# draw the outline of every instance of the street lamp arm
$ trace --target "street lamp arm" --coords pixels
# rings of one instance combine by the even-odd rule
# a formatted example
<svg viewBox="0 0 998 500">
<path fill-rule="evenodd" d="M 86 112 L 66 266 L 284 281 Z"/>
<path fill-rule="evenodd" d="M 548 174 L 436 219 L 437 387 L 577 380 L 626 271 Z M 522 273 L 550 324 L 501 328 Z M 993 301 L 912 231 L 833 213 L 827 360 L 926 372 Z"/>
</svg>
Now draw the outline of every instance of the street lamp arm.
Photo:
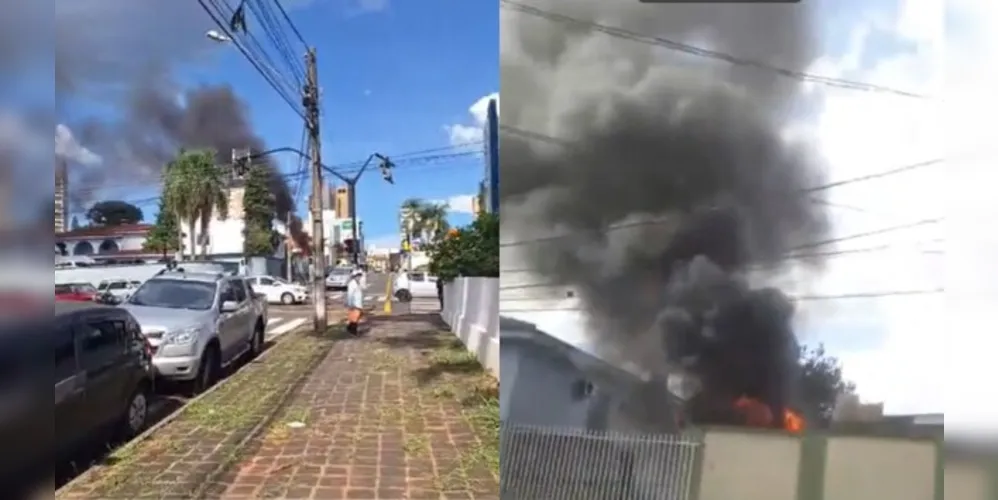
<svg viewBox="0 0 998 500">
<path fill-rule="evenodd" d="M 288 152 L 294 153 L 307 160 L 312 161 L 311 156 L 297 148 L 289 147 L 282 147 L 255 153 L 252 153 L 248 158 L 252 160 L 265 157 L 275 153 Z M 319 164 L 323 169 L 344 182 L 350 183 L 353 180 L 336 171 L 332 168 L 323 164 Z"/>
</svg>

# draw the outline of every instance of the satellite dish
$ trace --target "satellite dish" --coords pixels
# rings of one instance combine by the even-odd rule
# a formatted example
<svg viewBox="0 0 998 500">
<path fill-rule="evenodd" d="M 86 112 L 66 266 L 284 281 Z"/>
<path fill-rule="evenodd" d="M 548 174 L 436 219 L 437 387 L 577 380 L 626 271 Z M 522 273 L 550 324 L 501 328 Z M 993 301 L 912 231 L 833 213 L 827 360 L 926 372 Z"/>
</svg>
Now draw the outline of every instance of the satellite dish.
<svg viewBox="0 0 998 500">
<path fill-rule="evenodd" d="M 229 37 L 217 31 L 213 30 L 206 31 L 206 36 L 210 39 L 214 41 L 223 43 L 233 41 Z"/>
</svg>

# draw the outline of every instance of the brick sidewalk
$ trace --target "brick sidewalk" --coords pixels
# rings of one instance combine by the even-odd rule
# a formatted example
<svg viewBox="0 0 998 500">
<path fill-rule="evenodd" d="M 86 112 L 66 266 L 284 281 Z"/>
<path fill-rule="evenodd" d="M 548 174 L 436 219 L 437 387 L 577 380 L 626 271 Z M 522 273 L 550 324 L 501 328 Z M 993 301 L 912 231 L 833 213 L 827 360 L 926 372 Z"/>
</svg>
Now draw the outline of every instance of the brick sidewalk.
<svg viewBox="0 0 998 500">
<path fill-rule="evenodd" d="M 370 332 L 362 338 L 341 340 L 319 365 L 277 420 L 246 448 L 247 452 L 208 492 L 208 497 L 232 500 L 258 498 L 314 499 L 498 499 L 498 415 L 497 386 L 450 333 L 442 330 L 431 315 L 373 318 Z"/>
</svg>

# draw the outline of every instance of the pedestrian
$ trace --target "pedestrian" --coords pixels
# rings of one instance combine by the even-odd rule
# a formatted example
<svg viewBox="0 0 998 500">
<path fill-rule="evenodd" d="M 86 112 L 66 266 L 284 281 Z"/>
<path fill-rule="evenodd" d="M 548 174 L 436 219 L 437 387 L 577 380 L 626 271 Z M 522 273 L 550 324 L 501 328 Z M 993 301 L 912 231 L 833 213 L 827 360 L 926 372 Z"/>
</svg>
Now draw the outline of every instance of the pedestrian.
<svg viewBox="0 0 998 500">
<path fill-rule="evenodd" d="M 444 310 L 444 283 L 442 279 L 438 278 L 436 280 L 436 287 L 439 304 L 441 312 Z"/>
<path fill-rule="evenodd" d="M 359 336 L 360 332 L 360 325 L 363 314 L 363 308 L 364 292 L 361 281 L 363 273 L 358 267 L 352 272 L 347 285 L 346 299 L 347 313 L 347 332 L 354 336 Z"/>
</svg>

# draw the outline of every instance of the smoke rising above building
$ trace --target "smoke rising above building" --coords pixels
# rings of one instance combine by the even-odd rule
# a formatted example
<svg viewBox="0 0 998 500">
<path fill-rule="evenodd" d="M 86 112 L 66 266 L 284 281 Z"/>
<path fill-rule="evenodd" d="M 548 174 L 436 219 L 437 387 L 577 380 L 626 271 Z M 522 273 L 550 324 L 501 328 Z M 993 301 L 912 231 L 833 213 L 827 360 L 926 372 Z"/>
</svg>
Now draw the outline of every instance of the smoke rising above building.
<svg viewBox="0 0 998 500">
<path fill-rule="evenodd" d="M 659 375 L 663 394 L 666 378 L 682 374 L 700 388 L 689 409 L 698 421 L 727 421 L 734 401 L 743 396 L 764 401 L 777 413 L 790 405 L 797 376 L 797 342 L 789 324 L 794 306 L 779 290 L 754 287 L 747 274 L 754 264 L 778 264 L 796 245 L 825 238 L 830 226 L 827 214 L 799 191 L 823 183 L 822 170 L 809 148 L 784 141 L 780 132 L 799 102 L 798 82 L 776 74 L 683 54 L 586 29 L 551 16 L 503 9 L 501 18 L 502 138 L 501 148 L 503 232 L 529 241 L 535 235 L 566 234 L 570 236 L 521 243 L 530 267 L 553 282 L 575 286 L 592 321 L 588 333 L 597 348 Z M 806 5 L 661 5 L 588 0 L 567 3 L 548 0 L 529 5 L 582 20 L 683 41 L 793 69 L 803 69 L 816 57 L 815 29 Z"/>
<path fill-rule="evenodd" d="M 89 198 L 94 190 L 110 184 L 120 188 L 124 182 L 146 187 L 158 182 L 163 166 L 182 148 L 212 148 L 218 152 L 220 163 L 229 163 L 232 148 L 265 149 L 263 140 L 254 132 L 246 105 L 228 85 L 187 86 L 176 78 L 177 72 L 214 63 L 219 46 L 203 37 L 212 22 L 195 2 L 177 2 L 94 0 L 85 1 L 55 0 L 54 34 L 56 111 L 60 121 L 82 147 L 103 159 L 98 163 L 80 162 L 69 156 L 73 190 L 69 196 L 79 202 Z M 19 69 L 25 59 L 17 42 L 0 36 L 0 55 L 7 54 L 0 63 Z M 293 207 L 293 201 L 284 179 L 274 174 L 271 184 L 279 214 Z M 14 3 L 9 7 L 14 14 L 2 24 L 16 23 L 30 14 L 29 7 Z M 268 162 L 268 167 L 276 174 L 276 165 Z"/>
</svg>

